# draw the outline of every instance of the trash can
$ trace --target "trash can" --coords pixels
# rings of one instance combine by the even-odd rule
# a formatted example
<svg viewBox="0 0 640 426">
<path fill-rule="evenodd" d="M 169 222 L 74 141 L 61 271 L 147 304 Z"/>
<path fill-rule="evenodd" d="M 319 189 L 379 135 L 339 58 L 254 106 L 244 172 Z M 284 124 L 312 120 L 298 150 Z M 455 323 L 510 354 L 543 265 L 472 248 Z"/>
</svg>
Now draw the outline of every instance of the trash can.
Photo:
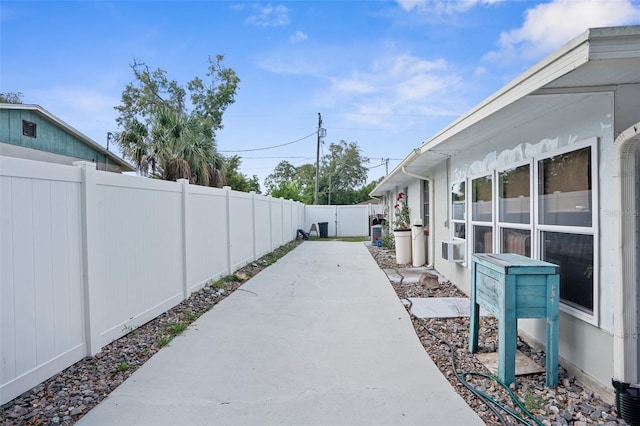
<svg viewBox="0 0 640 426">
<path fill-rule="evenodd" d="M 328 238 L 328 222 L 318 222 L 320 238 Z"/>
<path fill-rule="evenodd" d="M 628 425 L 636 425 L 640 424 L 640 385 L 617 381 L 612 379 L 612 384 L 616 392 L 616 408 L 618 416 L 624 420 Z"/>
</svg>

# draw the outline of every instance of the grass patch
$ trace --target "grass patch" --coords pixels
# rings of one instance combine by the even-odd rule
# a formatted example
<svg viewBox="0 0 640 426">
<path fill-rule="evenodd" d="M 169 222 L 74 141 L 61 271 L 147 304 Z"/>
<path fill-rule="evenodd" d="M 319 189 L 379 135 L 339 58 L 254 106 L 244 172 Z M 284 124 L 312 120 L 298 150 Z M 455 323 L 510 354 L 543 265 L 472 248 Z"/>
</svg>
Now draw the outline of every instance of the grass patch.
<svg viewBox="0 0 640 426">
<path fill-rule="evenodd" d="M 234 282 L 238 281 L 237 277 L 234 276 L 236 275 L 228 275 L 223 277 L 222 277 L 212 283 L 211 282 L 211 287 L 218 289 L 223 288 L 225 288 L 225 284 L 230 282 Z"/>
<path fill-rule="evenodd" d="M 177 322 L 179 323 L 169 323 L 165 324 L 165 328 L 171 335 L 176 336 L 180 334 L 186 330 L 188 326 L 187 324 L 182 322 Z"/>
<path fill-rule="evenodd" d="M 171 339 L 165 336 L 158 338 L 156 342 L 159 348 L 161 348 L 169 344 L 171 340 Z"/>
<path fill-rule="evenodd" d="M 123 372 L 128 370 L 132 367 L 126 362 L 121 362 L 116 365 L 116 368 L 118 372 Z"/>
<path fill-rule="evenodd" d="M 198 315 L 195 313 L 191 311 L 189 311 L 184 314 L 184 316 L 185 320 L 191 322 L 198 318 Z"/>
<path fill-rule="evenodd" d="M 546 406 L 545 398 L 541 395 L 536 395 L 529 393 L 524 396 L 523 404 L 527 410 L 531 411 L 540 409 Z"/>
</svg>

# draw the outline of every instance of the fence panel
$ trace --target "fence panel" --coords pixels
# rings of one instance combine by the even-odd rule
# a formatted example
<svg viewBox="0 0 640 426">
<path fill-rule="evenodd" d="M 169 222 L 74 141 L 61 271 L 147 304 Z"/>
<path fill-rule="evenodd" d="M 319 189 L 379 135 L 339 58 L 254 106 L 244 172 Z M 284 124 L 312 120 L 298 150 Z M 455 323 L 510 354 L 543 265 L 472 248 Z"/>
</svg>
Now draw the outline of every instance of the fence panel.
<svg viewBox="0 0 640 426">
<path fill-rule="evenodd" d="M 253 260 L 254 235 L 253 232 L 254 223 L 253 216 L 253 205 L 252 194 L 234 191 L 230 191 L 230 210 L 231 252 L 231 268 L 233 272 Z"/>
<path fill-rule="evenodd" d="M 273 250 L 271 242 L 272 241 L 271 234 L 271 223 L 270 200 L 268 197 L 255 195 L 255 200 L 255 254 L 257 259 Z"/>
<path fill-rule="evenodd" d="M 350 236 L 367 236 L 369 233 L 369 205 L 355 205 L 351 206 L 345 205 L 337 206 L 337 234 L 339 237 Z"/>
<path fill-rule="evenodd" d="M 81 203 L 79 170 L 75 168 L 0 157 L 0 357 L 0 403 L 4 403 L 84 357 L 86 349 L 83 321 L 83 302 L 82 293 L 83 281 L 80 209 Z"/>
<path fill-rule="evenodd" d="M 226 191 L 216 188 L 207 188 L 189 184 L 188 232 L 187 266 L 189 270 L 189 279 L 190 291 L 195 291 L 210 279 L 216 279 L 230 272 L 228 268 L 229 262 L 227 227 Z"/>
<path fill-rule="evenodd" d="M 283 244 L 283 199 L 277 198 L 270 198 L 271 224 L 271 246 L 274 248 L 278 247 Z"/>
<path fill-rule="evenodd" d="M 96 244 L 95 265 L 97 269 L 92 282 L 92 291 L 96 291 L 96 298 L 103 302 L 96 305 L 98 312 L 94 312 L 97 330 L 101 334 L 98 343 L 99 348 L 124 335 L 180 302 L 183 294 L 182 217 L 182 184 L 113 174 L 105 172 L 97 172 L 96 195 L 97 208 L 96 239 L 102 243 Z"/>
</svg>

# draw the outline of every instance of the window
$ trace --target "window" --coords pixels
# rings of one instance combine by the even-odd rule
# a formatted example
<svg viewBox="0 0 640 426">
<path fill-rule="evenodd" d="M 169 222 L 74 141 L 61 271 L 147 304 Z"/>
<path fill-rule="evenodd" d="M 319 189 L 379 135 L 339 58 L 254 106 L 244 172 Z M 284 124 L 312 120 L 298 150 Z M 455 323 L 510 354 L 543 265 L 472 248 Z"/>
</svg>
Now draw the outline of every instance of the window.
<svg viewBox="0 0 640 426">
<path fill-rule="evenodd" d="M 430 210 L 430 186 L 429 181 L 423 179 L 422 184 L 422 192 L 423 192 L 422 196 L 423 204 L 422 208 L 423 216 L 423 227 L 425 231 L 425 235 L 429 235 Z"/>
<path fill-rule="evenodd" d="M 593 250 L 594 246 L 593 235 L 586 235 L 552 232 L 542 232 L 542 256 L 544 260 L 560 266 L 560 297 L 563 302 L 578 309 L 593 311 Z"/>
<path fill-rule="evenodd" d="M 22 134 L 25 136 L 35 138 L 37 137 L 36 127 L 36 123 L 24 120 L 22 120 Z"/>
<path fill-rule="evenodd" d="M 528 164 L 519 167 L 506 170 L 499 173 L 499 214 L 501 222 L 530 224 L 530 165 Z"/>
<path fill-rule="evenodd" d="M 451 193 L 452 203 L 452 211 L 453 237 L 459 239 L 466 239 L 466 195 L 465 182 L 460 182 L 452 185 Z"/>
<path fill-rule="evenodd" d="M 489 253 L 493 252 L 493 177 L 489 175 L 472 180 L 472 210 L 473 240 L 473 253 Z"/>
<path fill-rule="evenodd" d="M 531 248 L 531 182 L 530 163 L 498 172 L 498 219 L 500 227 L 500 252 L 505 253 L 513 253 L 531 257 L 532 253 Z"/>
<path fill-rule="evenodd" d="M 583 226 L 589 228 L 592 224 L 591 157 L 591 148 L 587 147 L 579 150 L 551 157 L 539 162 L 539 209 L 540 223 L 548 225 Z"/>
<path fill-rule="evenodd" d="M 542 159 L 538 163 L 538 224 L 540 243 L 540 259 L 560 265 L 560 297 L 563 304 L 589 315 L 595 314 L 594 296 L 596 292 L 594 276 L 594 253 L 596 245 L 596 232 L 593 225 L 596 221 L 593 216 L 594 194 L 592 185 L 595 180 L 592 169 L 593 163 L 593 146 L 589 146 Z"/>
</svg>

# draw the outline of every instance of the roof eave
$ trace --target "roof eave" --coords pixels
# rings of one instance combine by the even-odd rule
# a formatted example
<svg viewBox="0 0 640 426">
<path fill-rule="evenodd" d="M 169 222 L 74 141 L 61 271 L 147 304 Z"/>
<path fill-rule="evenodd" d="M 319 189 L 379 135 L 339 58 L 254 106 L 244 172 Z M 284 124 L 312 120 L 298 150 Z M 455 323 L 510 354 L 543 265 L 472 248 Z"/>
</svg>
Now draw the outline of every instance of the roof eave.
<svg viewBox="0 0 640 426">
<path fill-rule="evenodd" d="M 135 171 L 135 167 L 94 141 L 90 138 L 82 133 L 59 118 L 55 116 L 37 104 L 0 104 L 4 109 L 10 109 L 34 111 L 81 140 L 85 143 L 108 157 L 119 165 L 125 171 Z"/>
</svg>

